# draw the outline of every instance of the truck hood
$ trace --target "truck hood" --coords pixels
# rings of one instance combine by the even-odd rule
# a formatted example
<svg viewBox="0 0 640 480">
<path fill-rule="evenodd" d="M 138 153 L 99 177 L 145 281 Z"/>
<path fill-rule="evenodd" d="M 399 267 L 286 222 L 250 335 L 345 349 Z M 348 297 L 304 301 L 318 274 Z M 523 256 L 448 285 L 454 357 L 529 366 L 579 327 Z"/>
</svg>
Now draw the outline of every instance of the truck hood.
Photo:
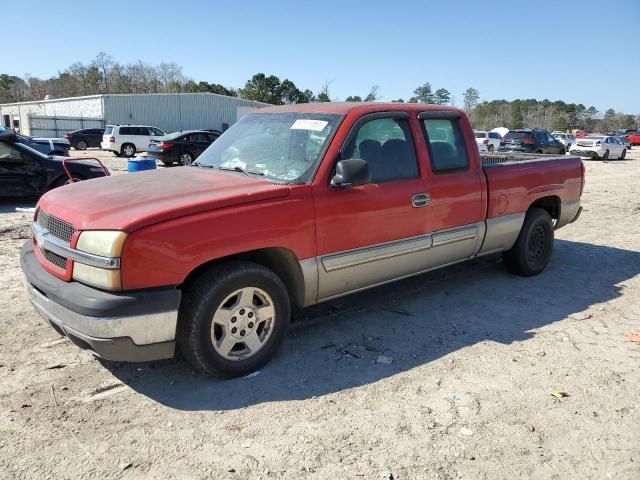
<svg viewBox="0 0 640 480">
<path fill-rule="evenodd" d="M 37 206 L 50 214 L 72 224 L 78 230 L 121 230 L 129 233 L 146 226 L 184 216 L 220 208 L 285 197 L 290 194 L 290 185 L 271 184 L 263 178 L 249 177 L 242 174 L 194 167 L 177 167 L 92 179 L 57 188 L 44 195 Z"/>
</svg>

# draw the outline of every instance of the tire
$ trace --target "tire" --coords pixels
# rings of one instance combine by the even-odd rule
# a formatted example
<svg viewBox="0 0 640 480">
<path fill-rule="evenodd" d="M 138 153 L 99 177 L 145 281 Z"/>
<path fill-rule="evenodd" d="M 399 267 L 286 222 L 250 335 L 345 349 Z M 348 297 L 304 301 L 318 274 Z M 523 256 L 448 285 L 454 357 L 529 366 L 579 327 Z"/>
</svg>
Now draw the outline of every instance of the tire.
<svg viewBox="0 0 640 480">
<path fill-rule="evenodd" d="M 553 252 L 554 234 L 552 219 L 548 212 L 540 208 L 532 207 L 527 213 L 520 233 L 515 243 L 511 249 L 503 253 L 503 261 L 508 270 L 513 274 L 526 277 L 538 275 L 546 268 Z"/>
<path fill-rule="evenodd" d="M 58 178 L 52 185 L 49 189 L 49 190 L 63 186 L 73 183 L 65 174 Z M 75 181 L 81 181 L 86 180 L 86 178 L 80 175 L 74 175 L 74 177 L 73 177 Z"/>
<path fill-rule="evenodd" d="M 620 160 L 624 160 L 626 156 L 626 149 L 623 149 L 623 150 L 620 155 L 619 158 Z"/>
<path fill-rule="evenodd" d="M 163 161 L 161 162 L 165 165 L 164 166 L 168 167 L 173 165 L 174 163 L 175 162 L 167 161 Z"/>
<path fill-rule="evenodd" d="M 602 160 L 607 161 L 609 158 L 609 150 L 606 150 L 602 157 Z"/>
<path fill-rule="evenodd" d="M 136 148 L 133 144 L 127 143 L 126 143 L 122 145 L 120 153 L 122 157 L 129 158 L 134 156 L 136 152 Z"/>
<path fill-rule="evenodd" d="M 188 166 L 192 164 L 194 160 L 194 155 L 189 152 L 184 152 L 180 155 L 179 160 L 179 164 L 182 166 Z"/>
<path fill-rule="evenodd" d="M 534 152 L 537 154 L 543 154 L 543 151 L 540 149 L 538 149 Z"/>
<path fill-rule="evenodd" d="M 493 145 L 489 145 L 488 148 L 488 152 L 492 154 L 494 151 L 494 147 Z"/>
<path fill-rule="evenodd" d="M 180 351 L 189 362 L 198 369 L 216 377 L 227 378 L 245 375 L 263 366 L 273 357 L 286 335 L 290 319 L 290 303 L 287 291 L 282 281 L 272 271 L 251 262 L 237 261 L 215 266 L 196 278 L 184 291 L 179 313 L 177 333 L 177 343 Z M 255 351 L 244 341 L 251 339 L 256 346 Z M 258 313 L 262 307 L 266 319 L 259 320 Z M 256 299 L 264 305 L 256 305 Z"/>
<path fill-rule="evenodd" d="M 565 149 L 564 148 L 559 151 L 559 155 L 565 155 L 566 153 Z"/>
<path fill-rule="evenodd" d="M 77 144 L 73 147 L 77 150 L 85 150 L 88 148 L 88 144 L 84 141 L 81 140 L 77 142 Z"/>
</svg>

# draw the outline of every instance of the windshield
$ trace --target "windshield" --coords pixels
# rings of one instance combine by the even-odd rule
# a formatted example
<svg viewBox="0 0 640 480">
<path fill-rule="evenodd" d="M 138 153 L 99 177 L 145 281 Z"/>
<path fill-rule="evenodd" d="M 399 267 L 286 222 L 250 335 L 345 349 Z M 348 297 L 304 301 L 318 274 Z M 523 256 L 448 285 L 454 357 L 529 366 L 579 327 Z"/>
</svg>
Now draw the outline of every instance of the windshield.
<svg viewBox="0 0 640 480">
<path fill-rule="evenodd" d="M 341 115 L 312 113 L 256 113 L 247 115 L 234 125 L 207 148 L 194 164 L 198 166 L 241 171 L 251 174 L 262 175 L 293 183 L 307 182 L 311 176 L 324 148 L 339 122 Z"/>
<path fill-rule="evenodd" d="M 486 132 L 475 132 L 475 138 L 485 138 L 486 136 Z"/>
</svg>

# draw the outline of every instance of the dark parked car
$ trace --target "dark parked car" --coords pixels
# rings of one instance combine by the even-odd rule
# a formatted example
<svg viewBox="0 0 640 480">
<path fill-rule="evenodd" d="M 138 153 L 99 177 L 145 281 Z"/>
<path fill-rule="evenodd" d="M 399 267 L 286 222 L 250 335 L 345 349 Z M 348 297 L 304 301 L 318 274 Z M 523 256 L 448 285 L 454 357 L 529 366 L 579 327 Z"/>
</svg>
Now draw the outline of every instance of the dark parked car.
<svg viewBox="0 0 640 480">
<path fill-rule="evenodd" d="M 214 141 L 218 138 L 221 134 L 202 130 L 176 132 L 157 139 L 151 140 L 147 150 L 147 156 L 158 159 L 167 165 L 175 163 L 182 165 L 189 165 Z"/>
<path fill-rule="evenodd" d="M 77 150 L 85 150 L 91 147 L 99 147 L 104 133 L 104 129 L 98 128 L 93 128 L 89 129 L 82 129 L 73 131 L 65 134 L 64 136 L 69 142 L 72 147 Z"/>
<path fill-rule="evenodd" d="M 67 184 L 70 180 L 64 171 L 63 164 L 64 157 L 48 156 L 32 148 L 21 141 L 20 136 L 11 131 L 0 132 L 0 197 L 4 198 L 27 197 L 37 197 L 51 189 Z M 76 181 L 104 176 L 105 172 L 99 165 L 90 161 L 74 161 L 67 166 Z"/>
<path fill-rule="evenodd" d="M 515 130 L 510 130 L 505 136 L 500 150 L 516 151 L 528 153 L 547 154 L 565 154 L 566 150 L 565 146 L 551 135 L 547 130 L 531 129 L 519 129 Z"/>
</svg>

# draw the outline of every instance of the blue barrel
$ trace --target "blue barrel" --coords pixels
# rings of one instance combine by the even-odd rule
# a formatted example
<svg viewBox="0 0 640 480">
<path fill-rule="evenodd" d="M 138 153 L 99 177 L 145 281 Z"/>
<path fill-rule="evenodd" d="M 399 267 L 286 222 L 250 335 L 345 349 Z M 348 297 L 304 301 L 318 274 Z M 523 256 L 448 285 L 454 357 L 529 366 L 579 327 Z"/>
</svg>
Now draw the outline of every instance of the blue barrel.
<svg viewBox="0 0 640 480">
<path fill-rule="evenodd" d="M 127 167 L 128 172 L 135 172 L 156 169 L 156 159 L 150 159 L 143 157 L 136 159 L 129 159 L 128 162 L 128 169 Z"/>
</svg>

